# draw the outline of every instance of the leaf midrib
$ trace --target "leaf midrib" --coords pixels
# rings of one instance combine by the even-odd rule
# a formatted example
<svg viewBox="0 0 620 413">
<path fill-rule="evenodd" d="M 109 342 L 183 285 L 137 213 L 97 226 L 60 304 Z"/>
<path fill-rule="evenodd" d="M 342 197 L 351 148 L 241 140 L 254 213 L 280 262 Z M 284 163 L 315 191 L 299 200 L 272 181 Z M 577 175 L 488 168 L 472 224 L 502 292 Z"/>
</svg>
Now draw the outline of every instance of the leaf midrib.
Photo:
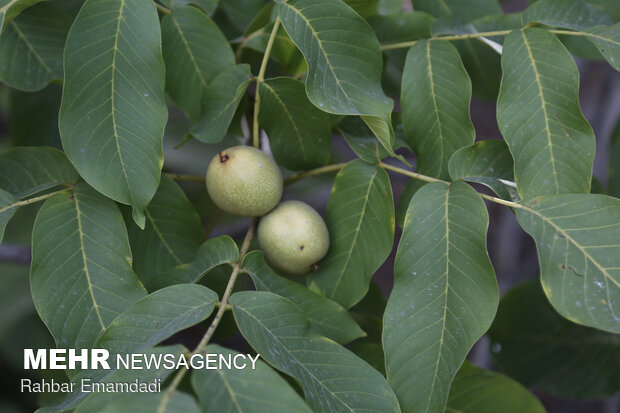
<svg viewBox="0 0 620 413">
<path fill-rule="evenodd" d="M 287 107 L 272 87 L 266 82 L 262 82 L 261 85 L 265 86 L 271 93 L 281 106 L 284 112 L 292 125 L 299 142 L 299 148 L 301 149 L 303 158 L 308 162 L 308 158 L 306 150 L 303 144 L 303 140 L 300 132 L 290 112 Z"/>
<path fill-rule="evenodd" d="M 375 179 L 379 171 L 375 168 L 372 176 L 369 182 L 367 191 L 363 199 L 365 200 L 360 216 L 358 223 L 354 232 L 354 237 L 351 242 L 351 246 L 347 252 L 347 257 L 345 262 L 341 268 L 340 273 L 339 271 L 338 279 L 334 286 L 331 294 L 331 298 L 333 298 L 337 291 L 346 271 L 359 235 L 361 225 L 364 219 L 366 208 L 369 203 L 369 195 Z"/>
<path fill-rule="evenodd" d="M 31 53 L 40 63 L 48 73 L 54 77 L 56 76 L 52 70 L 38 53 L 25 35 L 19 28 L 14 19 L 9 23 L 16 32 L 18 36 L 23 42 Z"/>
<path fill-rule="evenodd" d="M 620 282 L 616 281 L 607 271 L 597 260 L 593 257 L 573 238 L 561 227 L 560 227 L 553 222 L 552 219 L 547 217 L 533 208 L 530 207 L 523 204 L 519 204 L 519 208 L 529 212 L 537 216 L 544 222 L 548 224 L 553 227 L 556 231 L 564 236 L 566 240 L 570 242 L 585 256 L 587 260 L 591 261 L 597 269 L 603 273 L 604 277 L 612 281 L 616 286 L 616 287 L 620 288 Z"/>
<path fill-rule="evenodd" d="M 93 286 L 88 266 L 88 261 L 85 250 L 84 238 L 84 234 L 82 226 L 81 210 L 80 210 L 77 191 L 74 191 L 73 196 L 74 203 L 76 212 L 76 217 L 78 225 L 78 231 L 80 243 L 80 248 L 83 264 L 83 268 L 87 281 L 88 290 L 91 297 L 93 303 L 93 307 L 97 315 L 98 320 L 101 326 L 102 330 L 105 330 L 105 325 L 102 319 L 96 299 L 94 295 Z"/>
<path fill-rule="evenodd" d="M 323 388 L 328 392 L 345 407 L 352 413 L 356 412 L 348 404 L 341 399 L 320 381 L 299 359 L 284 346 L 278 337 L 274 335 L 270 329 L 260 320 L 248 311 L 241 307 L 236 305 L 236 308 L 245 313 L 256 321 L 286 352 L 290 357 L 296 361 L 299 366 L 302 366 L 305 371 Z"/>
<path fill-rule="evenodd" d="M 535 59 L 532 52 L 530 43 L 524 30 L 520 30 L 521 34 L 523 38 L 524 44 L 528 53 L 535 76 L 536 83 L 538 87 L 538 95 L 541 101 L 541 106 L 545 122 L 545 130 L 547 137 L 550 155 L 554 181 L 555 185 L 556 193 L 560 193 L 560 187 L 558 183 L 556 161 L 553 152 L 553 146 L 552 137 L 544 94 L 544 90 L 542 85 L 539 71 L 537 67 Z"/>
<path fill-rule="evenodd" d="M 149 212 L 148 208 L 145 209 L 145 214 L 151 223 L 156 234 L 161 241 L 165 248 L 174 259 L 177 263 L 178 266 L 184 263 L 182 262 L 168 243 L 163 234 L 160 230 L 155 220 Z"/>
<path fill-rule="evenodd" d="M 204 77 L 202 72 L 199 67 L 195 57 L 189 45 L 189 43 L 184 34 L 174 15 L 168 17 L 170 17 L 177 30 L 182 41 L 193 65 L 196 72 L 202 84 L 204 89 L 206 89 L 208 83 Z"/>
<path fill-rule="evenodd" d="M 347 99 L 355 109 L 359 115 L 365 115 L 358 110 L 354 102 L 348 95 L 335 72 L 333 65 L 331 63 L 329 56 L 325 50 L 322 42 L 317 32 L 316 32 L 309 19 L 308 19 L 297 9 L 286 2 L 284 2 L 280 5 L 288 7 L 298 16 L 306 23 L 306 25 L 310 30 L 318 45 L 320 50 L 325 58 L 329 68 L 339 88 Z"/>
</svg>

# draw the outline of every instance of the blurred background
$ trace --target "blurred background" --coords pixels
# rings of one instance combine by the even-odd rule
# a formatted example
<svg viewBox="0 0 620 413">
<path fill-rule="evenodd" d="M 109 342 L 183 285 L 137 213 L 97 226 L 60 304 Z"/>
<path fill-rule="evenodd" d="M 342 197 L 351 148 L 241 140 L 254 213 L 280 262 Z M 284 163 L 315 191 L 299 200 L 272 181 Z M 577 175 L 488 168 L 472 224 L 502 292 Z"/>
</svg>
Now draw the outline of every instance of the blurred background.
<svg viewBox="0 0 620 413">
<path fill-rule="evenodd" d="M 26 412 L 34 410 L 38 404 L 49 400 L 50 395 L 42 395 L 40 401 L 18 392 L 19 379 L 33 376 L 21 370 L 23 348 L 48 348 L 54 346 L 53 340 L 36 314 L 31 300 L 28 281 L 31 231 L 38 206 L 34 205 L 19 210 L 7 228 L 4 241 L 0 248 L 0 363 L 0 412 Z M 585 50 L 578 44 L 570 44 L 571 51 L 578 53 L 576 59 L 581 75 L 580 99 L 583 111 L 593 128 L 597 139 L 597 151 L 593 173 L 604 189 L 607 185 L 609 174 L 609 151 L 612 137 L 620 116 L 620 75 L 605 62 L 590 59 L 592 50 Z M 12 146 L 46 145 L 61 148 L 57 125 L 57 115 L 61 97 L 61 86 L 54 84 L 39 92 L 32 93 L 18 92 L 0 84 L 0 153 Z M 504 294 L 516 285 L 538 277 L 538 262 L 534 242 L 518 225 L 511 210 L 495 204 L 488 204 L 490 223 L 488 237 L 488 248 L 498 278 L 500 293 Z M 243 142 L 248 128 L 241 118 L 253 102 L 250 95 L 226 138 L 221 144 L 208 146 L 185 138 L 190 123 L 170 101 L 170 118 L 164 139 L 166 171 L 203 176 L 209 161 L 220 149 Z M 352 349 L 380 368 L 381 354 L 376 353 L 380 329 L 380 315 L 392 285 L 394 251 L 373 279 L 373 285 L 367 298 L 353 309 L 359 322 L 370 335 L 366 340 L 349 345 Z M 182 182 L 182 186 L 202 217 L 205 231 L 210 237 L 228 233 L 237 239 L 243 236 L 249 221 L 225 216 L 220 217 L 207 195 L 204 186 L 198 183 Z M 540 385 L 532 388 L 549 412 L 567 413 L 596 412 L 612 413 L 620 411 L 620 394 L 589 401 L 559 394 L 550 386 Z M 478 140 L 501 139 L 496 121 L 495 102 L 489 99 L 487 87 L 492 89 L 498 85 L 480 85 L 478 96 L 472 99 L 471 114 Z M 323 213 L 331 190 L 333 174 L 309 179 L 287 187 L 284 197 L 304 200 Z M 492 355 L 490 338 L 484 336 L 468 356 L 476 365 L 498 371 L 497 361 Z M 227 319 L 218 330 L 216 341 L 241 351 L 248 346 L 236 332 L 228 314 Z M 342 137 L 335 135 L 332 140 L 333 153 L 332 162 L 342 162 L 356 157 Z M 201 324 L 170 340 L 192 346 L 198 341 L 206 326 Z M 391 175 L 396 206 L 409 182 L 405 177 Z M 389 53 L 386 60 L 386 73 L 396 73 L 405 51 Z M 205 283 L 219 291 L 228 274 L 223 270 L 214 272 Z M 518 12 L 527 6 L 527 0 L 503 1 L 504 12 Z M 587 371 L 588 363 L 563 372 L 586 380 L 593 373 Z M 214 19 L 231 20 L 235 9 L 221 6 Z M 260 53 L 247 49 L 241 58 L 256 66 Z M 393 98 L 398 99 L 398 84 L 385 80 L 385 89 Z M 617 336 L 611 348 L 616 356 L 616 367 L 620 373 L 618 353 L 619 345 Z M 415 164 L 415 158 L 410 151 L 404 149 L 399 151 Z M 527 312 L 534 303 L 521 301 L 522 312 Z M 276 64 L 270 67 L 271 75 L 279 75 L 281 68 Z M 610 376 L 611 385 L 618 384 L 618 371 Z M 250 282 L 244 279 L 238 288 L 250 288 Z M 567 361 L 573 347 L 566 343 Z M 63 380 L 62 373 L 54 373 L 56 379 Z M 400 230 L 397 226 L 395 240 L 400 238 Z M 411 10 L 411 3 L 407 0 L 405 6 Z M 226 33 L 233 39 L 236 33 Z"/>
</svg>

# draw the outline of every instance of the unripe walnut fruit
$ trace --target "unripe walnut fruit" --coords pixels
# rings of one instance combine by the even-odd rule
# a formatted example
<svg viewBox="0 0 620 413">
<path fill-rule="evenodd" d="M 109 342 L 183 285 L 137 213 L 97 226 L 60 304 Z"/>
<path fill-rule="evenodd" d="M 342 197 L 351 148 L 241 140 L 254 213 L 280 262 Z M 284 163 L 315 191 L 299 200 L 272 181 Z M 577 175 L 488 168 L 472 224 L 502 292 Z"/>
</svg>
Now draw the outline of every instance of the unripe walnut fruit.
<svg viewBox="0 0 620 413">
<path fill-rule="evenodd" d="M 247 146 L 236 146 L 226 149 L 215 156 L 209 165 L 206 175 L 207 190 L 212 200 L 220 209 L 231 214 L 241 216 L 262 216 L 274 208 L 281 199 L 283 188 L 283 181 L 281 173 L 275 161 L 263 152 L 253 147 Z"/>
<path fill-rule="evenodd" d="M 303 274 L 308 272 L 318 261 L 324 257 L 329 248 L 329 235 L 328 230 L 321 216 L 310 206 L 300 201 L 287 201 L 282 203 L 271 212 L 261 219 L 257 230 L 258 242 L 268 263 L 277 270 L 292 274 Z"/>
</svg>

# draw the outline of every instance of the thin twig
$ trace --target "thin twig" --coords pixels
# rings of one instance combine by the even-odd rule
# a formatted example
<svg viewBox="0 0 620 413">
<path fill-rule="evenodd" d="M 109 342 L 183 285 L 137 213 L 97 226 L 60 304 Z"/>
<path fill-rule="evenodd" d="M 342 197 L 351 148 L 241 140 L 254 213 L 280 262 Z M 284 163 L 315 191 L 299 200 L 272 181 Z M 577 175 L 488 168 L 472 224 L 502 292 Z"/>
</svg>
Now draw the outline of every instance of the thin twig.
<svg viewBox="0 0 620 413">
<path fill-rule="evenodd" d="M 157 10 L 164 14 L 169 15 L 173 14 L 172 13 L 172 11 L 164 6 L 157 3 L 155 3 Z"/>
<path fill-rule="evenodd" d="M 179 181 L 184 181 L 199 182 L 204 184 L 206 181 L 205 177 L 188 175 L 186 174 L 170 173 L 166 173 L 166 175 L 174 180 Z"/>
<path fill-rule="evenodd" d="M 248 229 L 244 240 L 240 249 L 239 257 L 233 268 L 231 275 L 221 300 L 217 305 L 218 310 L 215 316 L 202 339 L 193 351 L 187 357 L 203 352 L 213 335 L 225 312 L 231 308 L 228 301 L 233 291 L 234 286 L 240 271 L 241 264 L 244 257 L 248 251 L 255 232 L 256 226 L 258 220 L 255 218 Z M 163 396 L 158 409 L 158 413 L 164 413 L 168 402 L 172 394 L 188 371 L 188 369 L 183 369 L 178 372 L 169 386 L 166 390 Z"/>
<path fill-rule="evenodd" d="M 338 163 L 317 168 L 301 172 L 290 176 L 284 179 L 284 184 L 287 185 L 291 184 L 303 179 L 321 174 L 338 171 L 345 167 L 348 163 Z"/>
<path fill-rule="evenodd" d="M 476 33 L 462 34 L 458 35 L 440 36 L 431 37 L 426 39 L 419 39 L 422 40 L 439 40 L 452 41 L 461 40 L 484 37 L 506 36 L 514 30 L 501 30 L 499 31 L 493 31 Z M 404 48 L 408 48 L 414 45 L 418 40 L 388 44 L 381 45 L 381 50 L 388 50 Z M 550 32 L 556 34 L 579 36 L 595 36 L 589 33 L 565 30 L 547 30 Z"/>
<path fill-rule="evenodd" d="M 263 82 L 269 58 L 280 24 L 280 20 L 278 17 L 275 22 L 268 41 L 263 57 L 259 71 L 258 77 L 256 79 L 256 84 L 255 101 L 253 117 L 253 129 L 252 138 L 254 147 L 259 148 L 260 146 L 260 141 L 258 116 L 260 108 L 260 102 L 259 85 Z"/>
</svg>

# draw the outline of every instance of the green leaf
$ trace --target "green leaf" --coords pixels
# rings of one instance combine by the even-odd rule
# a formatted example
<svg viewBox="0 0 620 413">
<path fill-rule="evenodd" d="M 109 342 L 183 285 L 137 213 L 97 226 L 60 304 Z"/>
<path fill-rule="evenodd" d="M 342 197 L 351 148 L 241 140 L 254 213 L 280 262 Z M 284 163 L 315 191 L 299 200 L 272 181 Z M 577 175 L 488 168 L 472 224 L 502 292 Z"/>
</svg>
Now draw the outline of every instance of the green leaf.
<svg viewBox="0 0 620 413">
<path fill-rule="evenodd" d="M 541 23 L 550 26 L 568 28 L 582 31 L 594 26 L 614 24 L 611 17 L 599 8 L 591 5 L 582 0 L 539 0 L 528 7 L 523 14 L 523 25 L 534 23 Z"/>
<path fill-rule="evenodd" d="M 310 413 L 311 411 L 302 399 L 279 374 L 275 372 L 265 363 L 258 358 L 255 368 L 207 370 L 203 369 L 194 371 L 192 375 L 192 386 L 200 401 L 202 412 L 232 412 L 243 413 L 302 412 Z M 205 353 L 236 357 L 239 353 L 216 345 L 209 345 Z"/>
<path fill-rule="evenodd" d="M 78 176 L 74 168 L 63 153 L 57 149 L 45 147 L 19 147 L 11 149 L 0 156 L 0 188 L 9 192 L 19 199 L 26 197 L 62 184 L 72 184 L 77 181 Z"/>
<path fill-rule="evenodd" d="M 501 374 L 478 368 L 469 362 L 465 362 L 455 377 L 451 387 L 446 412 L 474 413 L 500 411 L 506 413 L 545 413 L 546 411 L 539 400 L 520 384 Z"/>
<path fill-rule="evenodd" d="M 379 43 L 370 27 L 357 13 L 343 2 L 330 0 L 292 0 L 285 3 L 280 1 L 276 9 L 286 31 L 303 54 L 308 65 L 308 72 L 306 78 L 306 92 L 311 102 L 322 110 L 332 114 L 349 115 L 361 115 L 365 121 L 391 155 L 393 152 L 394 137 L 390 119 L 393 103 L 384 93 L 381 87 L 382 57 Z"/>
<path fill-rule="evenodd" d="M 58 126 L 58 114 L 61 102 L 62 87 L 53 83 L 39 92 L 26 92 L 15 89 L 11 90 L 9 104 L 9 116 L 8 121 L 11 126 L 9 139 L 11 146 L 50 146 L 58 149 L 62 148 Z"/>
<path fill-rule="evenodd" d="M 11 194 L 1 189 L 0 190 L 0 244 L 3 238 L 6 225 L 16 211 L 17 210 L 12 204 L 18 200 Z"/>
<path fill-rule="evenodd" d="M 195 284 L 178 284 L 158 290 L 139 300 L 118 316 L 105 330 L 97 340 L 96 346 L 108 349 L 113 354 L 127 354 L 137 352 L 155 345 L 168 338 L 178 332 L 205 320 L 212 312 L 218 297 L 216 293 L 206 287 Z"/>
<path fill-rule="evenodd" d="M 302 83 L 293 79 L 283 77 L 260 82 L 258 90 L 262 105 L 259 112 L 259 122 L 268 135 L 271 149 L 275 158 L 279 164 L 291 170 L 309 169 L 327 164 L 331 154 L 331 122 L 328 114 L 318 109 L 308 100 Z"/>
<path fill-rule="evenodd" d="M 139 370 L 111 369 L 84 370 L 72 378 L 71 382 L 74 390 L 66 395 L 54 405 L 37 410 L 37 413 L 52 413 L 64 411 L 77 407 L 75 413 L 98 413 L 109 404 L 110 393 L 98 393 L 82 391 L 82 380 L 87 379 L 92 383 L 107 383 L 132 382 L 137 379 L 141 383 L 148 383 L 160 378 L 162 382 L 175 370 L 165 369 L 161 363 L 157 368 L 153 363 L 150 367 Z M 139 352 L 148 358 L 153 357 L 157 358 L 169 354 L 179 355 L 188 352 L 182 344 L 164 347 L 157 347 Z M 135 394 L 133 393 L 111 393 L 117 398 Z M 110 367 L 116 367 L 116 364 L 111 364 Z"/>
<path fill-rule="evenodd" d="M 562 397 L 571 398 L 600 398 L 612 395 L 620 389 L 620 370 L 618 364 L 620 353 L 620 338 L 616 335 L 572 323 L 558 314 L 549 303 L 542 290 L 538 279 L 521 284 L 510 290 L 501 300 L 497 316 L 489 332 L 492 356 L 503 372 L 529 387 L 535 387 Z M 522 306 L 527 302 L 527 312 Z"/>
<path fill-rule="evenodd" d="M 347 143 L 360 159 L 367 163 L 375 164 L 380 160 L 388 156 L 388 154 L 384 147 L 377 141 L 372 132 L 362 120 L 358 117 L 347 117 L 339 122 L 337 126 L 338 131 L 343 137 Z"/>
<path fill-rule="evenodd" d="M 13 19 L 21 12 L 25 9 L 43 0 L 0 0 L 0 32 L 4 31 L 4 26 L 6 25 Z"/>
<path fill-rule="evenodd" d="M 112 0 L 108 1 L 86 0 L 68 35 L 64 56 L 65 78 L 62 103 L 59 116 L 59 127 L 65 152 L 83 178 L 98 191 L 119 202 L 133 206 L 133 218 L 140 227 L 144 227 L 144 209 L 155 193 L 158 186 L 163 159 L 162 139 L 168 111 L 165 104 L 164 85 L 165 71 L 161 50 L 161 37 L 156 9 L 153 0 Z"/>
<path fill-rule="evenodd" d="M 351 162 L 337 174 L 329 200 L 325 216 L 330 235 L 330 248 L 325 258 L 321 261 L 319 269 L 308 276 L 308 281 L 310 288 L 336 301 L 348 309 L 362 299 L 368 290 L 370 279 L 385 260 L 392 249 L 394 232 L 394 210 L 390 182 L 386 171 L 378 166 L 366 164 L 359 159 Z"/>
<path fill-rule="evenodd" d="M 215 12 L 219 4 L 219 0 L 170 0 L 171 5 L 174 9 L 174 13 L 176 13 L 176 9 L 184 7 L 186 5 L 193 5 L 197 6 L 209 16 L 212 16 Z"/>
<path fill-rule="evenodd" d="M 98 399 L 100 409 L 96 410 L 79 408 L 75 413 L 84 413 L 88 412 L 97 413 L 175 413 L 181 412 L 188 413 L 199 413 L 200 409 L 193 397 L 185 393 L 178 391 L 174 391 L 169 395 L 162 391 L 159 393 L 122 393 L 118 394 L 112 393 L 102 393 Z"/>
<path fill-rule="evenodd" d="M 502 58 L 503 78 L 497 108 L 498 124 L 515 160 L 515 175 L 517 188 L 521 198 L 526 199 L 544 194 L 589 192 L 595 148 L 595 138 L 591 127 L 582 114 L 578 98 L 579 72 L 570 54 L 554 35 L 543 29 L 532 28 L 513 32 L 505 39 Z"/>
<path fill-rule="evenodd" d="M 173 14 L 164 16 L 161 23 L 163 50 L 163 55 L 166 66 L 166 89 L 175 102 L 183 109 L 192 120 L 196 121 L 200 119 L 202 99 L 209 83 L 223 70 L 235 64 L 235 56 L 227 40 L 218 27 L 209 17 L 197 8 L 190 6 L 175 8 Z"/>
<path fill-rule="evenodd" d="M 398 397 L 403 411 L 428 412 L 444 411 L 451 382 L 474 343 L 481 337 L 491 324 L 498 304 L 499 297 L 496 279 L 486 248 L 486 235 L 488 224 L 488 215 L 484 204 L 477 193 L 464 182 L 427 184 L 415 194 L 409 206 L 395 260 L 394 285 L 384 315 L 383 346 L 386 357 L 387 378 Z"/>
<path fill-rule="evenodd" d="M 180 187 L 169 177 L 162 175 L 159 187 L 154 197 L 145 210 L 146 218 L 146 224 L 143 231 L 128 221 L 130 244 L 134 255 L 133 266 L 134 270 L 149 289 L 153 288 L 152 281 L 157 274 L 176 266 L 190 262 L 194 257 L 202 241 L 202 227 L 200 217 Z"/>
<path fill-rule="evenodd" d="M 263 359 L 278 369 L 298 380 L 304 389 L 306 401 L 315 412 L 331 412 L 371 411 L 386 413 L 400 411 L 396 397 L 381 374 L 348 350 L 332 341 L 313 333 L 309 324 L 301 309 L 290 300 L 268 292 L 255 292 L 246 291 L 233 294 L 230 300 L 236 322 L 242 334 Z"/>
<path fill-rule="evenodd" d="M 620 198 L 620 118 L 617 122 L 612 134 L 610 141 L 609 158 L 609 173 L 608 186 L 609 194 L 618 198 Z"/>
<path fill-rule="evenodd" d="M 540 263 L 542 283 L 546 294 L 554 308 L 565 317 L 574 322 L 612 332 L 620 333 L 620 317 L 617 306 L 620 301 L 620 199 L 592 194 L 566 194 L 544 196 L 524 201 L 516 211 L 518 222 L 536 241 Z"/>
<path fill-rule="evenodd" d="M 208 91 L 202 104 L 202 117 L 191 132 L 199 140 L 206 143 L 215 143 L 219 142 L 224 138 L 232 120 L 238 105 L 245 93 L 245 91 L 251 80 L 250 66 L 246 64 L 241 64 L 225 70 L 215 77 L 208 87 Z"/>
<path fill-rule="evenodd" d="M 150 281 L 153 289 L 162 288 L 171 285 L 185 283 L 196 283 L 208 272 L 218 266 L 224 264 L 233 264 L 237 261 L 239 254 L 237 246 L 230 236 L 220 236 L 206 241 L 198 250 L 192 262 L 183 264 L 170 269 L 170 270 L 154 275 Z"/>
<path fill-rule="evenodd" d="M 449 179 L 448 164 L 450 157 L 457 149 L 474 143 L 475 133 L 469 114 L 469 106 L 471 98 L 471 83 L 455 47 L 444 41 L 431 41 L 425 40 L 418 42 L 409 50 L 404 70 L 401 100 L 405 137 L 417 156 L 418 162 L 417 169 L 425 174 L 444 179 Z"/>
<path fill-rule="evenodd" d="M 317 294 L 300 284 L 282 277 L 273 271 L 267 264 L 260 251 L 254 251 L 245 256 L 243 263 L 243 267 L 253 279 L 257 291 L 268 291 L 289 299 L 299 306 L 304 313 L 312 327 L 317 333 L 341 344 L 345 344 L 355 339 L 365 335 L 364 331 L 358 326 L 345 309 L 334 301 Z"/>
<path fill-rule="evenodd" d="M 115 203 L 101 195 L 84 183 L 78 183 L 73 194 L 59 194 L 49 198 L 41 208 L 36 218 L 33 233 L 32 267 L 30 277 L 33 300 L 40 316 L 54 337 L 58 347 L 79 349 L 91 347 L 101 332 L 121 313 L 133 303 L 147 294 L 130 266 L 131 252 L 122 216 Z"/>
<path fill-rule="evenodd" d="M 514 175 L 513 171 L 514 165 L 512 156 L 505 142 L 497 140 L 491 140 L 487 141 L 481 141 L 469 146 L 464 147 L 455 152 L 450 159 L 449 164 L 450 176 L 455 180 L 459 179 L 461 180 L 483 184 L 493 190 L 499 197 L 509 200 L 517 200 L 519 199 L 514 182 Z"/>
<path fill-rule="evenodd" d="M 615 70 L 620 71 L 620 22 L 612 26 L 601 26 L 588 29 L 586 33 L 590 34 L 588 37 L 595 45 L 608 62 L 613 66 Z"/>
<path fill-rule="evenodd" d="M 502 13 L 502 10 L 497 0 L 472 0 L 465 2 L 461 0 L 411 0 L 415 10 L 424 11 L 436 17 L 442 17 L 451 16 L 463 22 L 467 22 L 477 18 L 489 15 Z"/>
<path fill-rule="evenodd" d="M 410 41 L 431 36 L 431 29 L 434 18 L 425 12 L 421 12 L 415 11 L 383 16 L 372 16 L 368 21 L 381 44 L 386 44 Z"/>
<path fill-rule="evenodd" d="M 64 45 L 71 22 L 70 17 L 50 5 L 43 3 L 27 9 L 16 18 L 7 24 L 0 37 L 0 80 L 15 88 L 31 91 L 40 90 L 53 80 L 63 79 L 63 64 L 62 60 Z"/>
</svg>

